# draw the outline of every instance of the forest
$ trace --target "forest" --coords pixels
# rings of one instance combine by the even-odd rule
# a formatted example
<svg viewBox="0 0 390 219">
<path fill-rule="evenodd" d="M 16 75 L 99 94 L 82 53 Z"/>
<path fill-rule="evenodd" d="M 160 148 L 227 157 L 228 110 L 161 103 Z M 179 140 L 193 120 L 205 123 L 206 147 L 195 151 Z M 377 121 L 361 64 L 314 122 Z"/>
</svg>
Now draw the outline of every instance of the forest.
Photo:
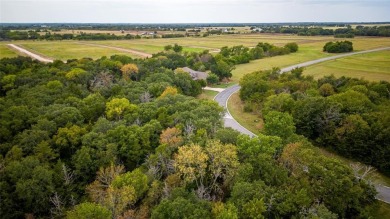
<svg viewBox="0 0 390 219">
<path fill-rule="evenodd" d="M 295 69 L 289 74 L 280 74 L 280 70 L 276 68 L 268 71 L 251 73 L 243 77 L 240 83 L 241 87 L 240 96 L 246 103 L 246 110 L 259 112 L 264 118 L 266 122 L 276 116 L 291 124 L 291 130 L 283 133 L 294 133 L 305 136 L 315 145 L 331 149 L 342 155 L 373 166 L 385 174 L 390 175 L 390 113 L 388 109 L 390 105 L 390 83 L 384 81 L 378 82 L 370 82 L 365 80 L 345 77 L 336 78 L 332 75 L 316 80 L 309 76 L 302 76 L 303 69 Z"/>
<path fill-rule="evenodd" d="M 389 169 L 388 157 L 389 113 L 385 110 L 389 103 L 388 82 L 374 83 L 356 79 L 327 77 L 316 81 L 309 77 L 303 77 L 299 69 L 282 75 L 276 70 L 249 74 L 243 78 L 241 96 L 251 110 L 262 109 L 265 120 L 264 132 L 252 139 L 222 125 L 224 110 L 214 101 L 196 99 L 205 84 L 201 81 L 193 81 L 189 74 L 176 69 L 187 66 L 205 70 L 209 69 L 222 78 L 227 76 L 221 73 L 229 73 L 241 54 L 227 48 L 214 57 L 206 51 L 202 53 L 185 53 L 178 49 L 161 52 L 148 59 L 135 59 L 119 55 L 92 60 L 87 58 L 43 64 L 25 57 L 0 59 L 0 117 L 0 215 L 4 218 L 36 217 L 41 218 L 275 218 L 368 218 L 378 207 L 375 188 L 339 161 L 320 155 L 314 145 L 319 144 L 374 165 L 384 172 Z M 276 50 L 293 51 L 299 49 L 291 44 Z M 263 43 L 252 51 L 265 52 Z"/>
</svg>

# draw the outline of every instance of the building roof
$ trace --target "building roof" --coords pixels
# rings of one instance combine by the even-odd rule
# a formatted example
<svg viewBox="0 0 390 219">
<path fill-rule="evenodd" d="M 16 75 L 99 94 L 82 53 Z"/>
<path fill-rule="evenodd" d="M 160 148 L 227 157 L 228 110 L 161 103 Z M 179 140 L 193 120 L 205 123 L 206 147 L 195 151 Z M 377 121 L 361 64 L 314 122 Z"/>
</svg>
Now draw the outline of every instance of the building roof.
<svg viewBox="0 0 390 219">
<path fill-rule="evenodd" d="M 196 71 L 190 68 L 186 67 L 183 67 L 185 68 L 181 68 L 186 72 L 188 72 L 191 76 L 193 80 L 206 80 L 207 76 L 207 73 L 205 72 Z"/>
</svg>

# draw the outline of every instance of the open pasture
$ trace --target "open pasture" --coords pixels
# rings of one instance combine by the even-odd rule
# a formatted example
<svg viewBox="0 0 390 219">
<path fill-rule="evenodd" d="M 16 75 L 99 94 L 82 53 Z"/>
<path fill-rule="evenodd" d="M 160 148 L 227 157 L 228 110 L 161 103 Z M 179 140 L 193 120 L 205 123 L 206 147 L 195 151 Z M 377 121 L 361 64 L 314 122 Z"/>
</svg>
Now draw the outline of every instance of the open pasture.
<svg viewBox="0 0 390 219">
<path fill-rule="evenodd" d="M 378 52 L 364 54 L 361 54 L 329 61 L 311 66 L 307 67 L 303 74 L 315 76 L 313 77 L 318 78 L 332 74 L 338 77 L 342 76 L 346 76 L 358 78 L 363 78 L 368 80 L 377 81 L 383 80 L 386 81 L 390 81 L 390 51 L 382 51 Z"/>
<path fill-rule="evenodd" d="M 12 58 L 10 57 L 15 57 L 19 55 L 16 51 L 10 48 L 5 44 L 0 44 L 0 59 L 3 58 L 8 57 Z"/>
<path fill-rule="evenodd" d="M 118 51 L 114 49 L 104 48 L 86 45 L 78 44 L 77 41 L 21 41 L 17 41 L 14 43 L 32 52 L 48 58 L 63 60 L 72 59 L 78 59 L 86 57 L 95 59 L 100 58 L 103 56 L 110 56 L 116 54 L 126 55 L 130 56 L 134 58 L 140 57 L 130 53 Z"/>
<path fill-rule="evenodd" d="M 63 60 L 76 58 L 90 57 L 95 59 L 104 56 L 110 56 L 114 54 L 119 54 L 128 55 L 135 58 L 140 57 L 134 54 L 116 50 L 111 48 L 103 48 L 98 46 L 88 45 L 83 45 L 82 42 L 116 47 L 134 50 L 150 54 L 156 53 L 163 50 L 165 45 L 172 45 L 176 43 L 182 46 L 184 51 L 191 52 L 201 52 L 205 49 L 215 53 L 220 48 L 224 46 L 230 46 L 243 45 L 251 48 L 261 42 L 267 42 L 278 46 L 282 46 L 290 42 L 297 42 L 300 48 L 298 52 L 293 54 L 257 60 L 247 64 L 237 66 L 233 73 L 233 81 L 237 81 L 244 74 L 259 70 L 268 69 L 274 67 L 283 67 L 294 64 L 331 55 L 322 52 L 322 48 L 325 43 L 329 41 L 344 40 L 342 39 L 335 39 L 330 36 L 305 36 L 274 34 L 236 34 L 234 35 L 214 35 L 207 37 L 164 38 L 150 39 L 121 40 L 99 41 L 16 41 L 12 42 L 43 56 L 55 59 L 59 59 Z M 388 46 L 390 46 L 390 38 L 372 37 L 357 37 L 353 39 L 347 39 L 354 43 L 354 47 L 356 51 Z M 11 57 L 16 55 L 4 47 L 0 47 L 1 57 Z"/>
<path fill-rule="evenodd" d="M 252 61 L 246 64 L 237 65 L 235 70 L 232 71 L 233 75 L 232 80 L 237 83 L 243 75 L 256 71 L 270 69 L 274 67 L 278 67 L 281 68 L 300 63 L 329 56 L 337 55 L 323 52 L 322 49 L 324 44 L 329 41 L 337 41 L 332 37 L 304 37 L 305 41 L 297 41 L 302 38 L 299 36 L 291 36 L 292 39 L 296 39 L 299 46 L 298 52 L 286 55 L 267 58 Z M 347 39 L 353 42 L 354 50 L 359 51 L 383 47 L 390 47 L 390 38 L 376 37 L 358 37 L 353 39 Z M 376 56 L 374 59 L 366 60 L 366 62 L 375 60 Z"/>
</svg>

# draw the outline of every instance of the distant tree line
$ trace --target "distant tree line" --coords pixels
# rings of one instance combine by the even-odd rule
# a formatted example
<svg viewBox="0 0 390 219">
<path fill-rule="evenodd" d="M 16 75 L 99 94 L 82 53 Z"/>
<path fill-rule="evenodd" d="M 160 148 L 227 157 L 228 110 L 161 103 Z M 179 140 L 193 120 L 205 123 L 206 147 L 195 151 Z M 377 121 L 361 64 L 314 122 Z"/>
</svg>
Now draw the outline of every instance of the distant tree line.
<svg viewBox="0 0 390 219">
<path fill-rule="evenodd" d="M 119 35 L 107 33 L 86 33 L 82 32 L 79 34 L 64 33 L 64 34 L 55 33 L 47 32 L 43 35 L 42 35 L 35 31 L 16 31 L 0 30 L 0 40 L 123 40 L 136 39 L 140 39 L 143 37 L 139 35 L 128 34 L 124 35 Z M 173 38 L 184 37 L 187 35 L 181 34 L 164 34 L 160 36 L 164 38 Z M 155 35 L 154 34 L 153 38 L 160 37 L 156 35 Z"/>
<path fill-rule="evenodd" d="M 262 28 L 262 32 L 269 33 L 297 34 L 303 36 L 327 36 L 332 35 L 340 37 L 343 36 L 350 38 L 353 36 L 375 36 L 390 37 L 390 26 L 358 26 L 354 29 L 349 26 L 345 28 L 329 29 L 325 29 L 322 27 L 310 27 L 292 26 L 288 27 L 284 26 L 267 26 Z"/>
<path fill-rule="evenodd" d="M 184 37 L 187 35 L 183 34 L 164 34 L 163 33 L 162 38 L 179 38 Z"/>
</svg>

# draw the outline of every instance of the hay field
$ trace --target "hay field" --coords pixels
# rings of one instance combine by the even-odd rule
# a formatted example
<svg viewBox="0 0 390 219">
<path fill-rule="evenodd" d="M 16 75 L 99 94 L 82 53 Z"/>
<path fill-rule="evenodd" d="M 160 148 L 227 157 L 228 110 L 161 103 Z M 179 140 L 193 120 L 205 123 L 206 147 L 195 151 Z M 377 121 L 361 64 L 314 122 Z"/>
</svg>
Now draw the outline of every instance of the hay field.
<svg viewBox="0 0 390 219">
<path fill-rule="evenodd" d="M 390 51 L 382 51 L 378 52 L 363 54 L 356 55 L 339 59 L 333 60 L 307 67 L 304 72 L 305 75 L 311 75 L 317 78 L 332 74 L 338 77 L 342 76 L 346 76 L 358 78 L 363 78 L 368 80 L 377 81 L 383 80 L 384 81 L 390 81 Z"/>
</svg>

